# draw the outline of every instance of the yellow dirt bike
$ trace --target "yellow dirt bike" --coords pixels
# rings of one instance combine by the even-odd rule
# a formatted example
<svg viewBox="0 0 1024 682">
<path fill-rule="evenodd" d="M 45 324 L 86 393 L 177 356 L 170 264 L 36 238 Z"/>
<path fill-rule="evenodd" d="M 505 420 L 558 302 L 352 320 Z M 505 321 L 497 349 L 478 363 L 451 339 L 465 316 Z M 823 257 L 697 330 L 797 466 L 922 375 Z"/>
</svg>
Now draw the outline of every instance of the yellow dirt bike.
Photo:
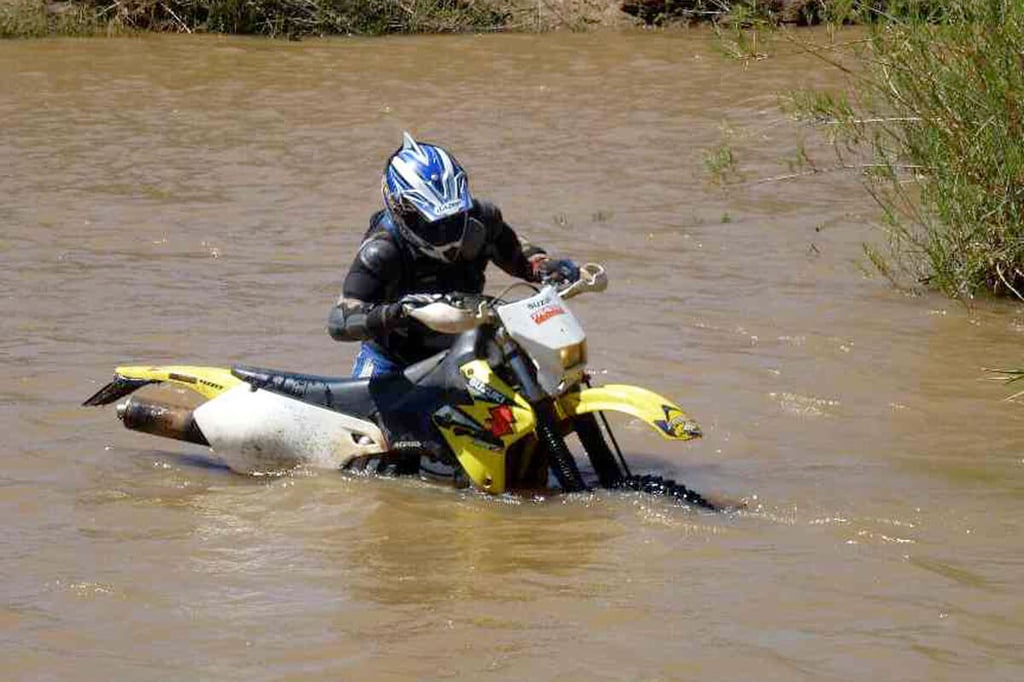
<svg viewBox="0 0 1024 682">
<path fill-rule="evenodd" d="M 576 432 L 601 487 L 629 489 L 673 497 L 708 510 L 716 507 L 702 496 L 673 481 L 656 476 L 633 476 L 602 413 L 614 410 L 644 421 L 665 439 L 683 441 L 701 436 L 700 428 L 677 404 L 648 390 L 628 385 L 590 386 L 586 371 L 587 355 L 584 331 L 564 301 L 583 293 L 604 291 L 608 281 L 603 267 L 587 263 L 576 283 L 531 287 L 531 296 L 512 301 L 480 295 L 415 296 L 405 300 L 411 315 L 433 329 L 450 332 L 453 318 L 472 328 L 459 334 L 450 349 L 404 369 L 402 373 L 365 379 L 326 377 L 239 366 L 230 369 L 192 366 L 117 367 L 114 379 L 83 404 L 108 405 L 149 384 L 166 383 L 191 389 L 207 400 L 192 410 L 133 395 L 117 405 L 117 414 L 127 428 L 207 446 L 232 470 L 250 474 L 280 473 L 298 466 L 441 477 L 494 494 L 548 490 L 554 485 L 567 493 L 588 489 L 564 436 Z"/>
</svg>

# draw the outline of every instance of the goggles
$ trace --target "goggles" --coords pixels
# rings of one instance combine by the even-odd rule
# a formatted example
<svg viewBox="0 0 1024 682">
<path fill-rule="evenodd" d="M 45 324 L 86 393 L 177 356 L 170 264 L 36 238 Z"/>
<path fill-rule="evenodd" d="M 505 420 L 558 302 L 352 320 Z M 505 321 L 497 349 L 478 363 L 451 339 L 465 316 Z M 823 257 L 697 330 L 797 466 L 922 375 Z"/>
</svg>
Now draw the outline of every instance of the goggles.
<svg viewBox="0 0 1024 682">
<path fill-rule="evenodd" d="M 448 216 L 432 222 L 427 222 L 422 216 L 415 212 L 406 218 L 407 224 L 412 231 L 424 241 L 431 246 L 439 248 L 450 248 L 460 245 L 465 233 L 469 217 L 467 212 L 463 211 L 454 215 Z"/>
<path fill-rule="evenodd" d="M 402 217 L 408 230 L 417 238 L 419 248 L 430 256 L 449 262 L 453 262 L 460 259 L 473 260 L 480 254 L 486 240 L 486 231 L 482 223 L 469 216 L 468 212 L 463 211 L 429 223 L 416 212 Z"/>
</svg>

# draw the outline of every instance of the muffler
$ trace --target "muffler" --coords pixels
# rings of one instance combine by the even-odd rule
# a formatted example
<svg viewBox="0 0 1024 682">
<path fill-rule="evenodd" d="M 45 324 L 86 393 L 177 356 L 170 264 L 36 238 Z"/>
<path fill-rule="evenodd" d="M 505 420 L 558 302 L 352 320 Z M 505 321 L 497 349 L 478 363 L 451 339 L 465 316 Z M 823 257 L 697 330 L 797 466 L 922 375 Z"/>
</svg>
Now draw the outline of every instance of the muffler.
<svg viewBox="0 0 1024 682">
<path fill-rule="evenodd" d="M 117 405 L 117 416 L 128 429 L 163 437 L 175 439 L 200 445 L 209 446 L 207 439 L 194 419 L 192 409 L 152 400 L 141 399 L 135 395 Z"/>
</svg>

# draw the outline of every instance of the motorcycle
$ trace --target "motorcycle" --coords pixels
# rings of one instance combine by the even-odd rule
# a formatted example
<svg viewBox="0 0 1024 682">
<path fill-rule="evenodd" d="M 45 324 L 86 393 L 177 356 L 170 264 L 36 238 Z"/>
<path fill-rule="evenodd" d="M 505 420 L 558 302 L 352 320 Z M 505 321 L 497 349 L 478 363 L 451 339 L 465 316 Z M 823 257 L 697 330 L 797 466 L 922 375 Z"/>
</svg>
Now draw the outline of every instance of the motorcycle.
<svg viewBox="0 0 1024 682">
<path fill-rule="evenodd" d="M 185 366 L 117 366 L 113 380 L 82 403 L 87 406 L 108 405 L 124 398 L 115 413 L 128 429 L 207 446 L 232 470 L 248 474 L 273 474 L 299 467 L 440 477 L 493 494 L 545 491 L 554 483 L 565 493 L 589 489 L 565 437 L 574 432 L 590 461 L 600 487 L 633 490 L 671 497 L 701 508 L 716 510 L 715 504 L 680 483 L 657 476 L 632 474 L 603 413 L 621 412 L 645 423 L 667 440 L 685 441 L 702 436 L 700 428 L 677 404 L 647 389 L 619 384 L 592 386 L 588 377 L 586 339 L 582 327 L 565 302 L 578 295 L 606 290 L 606 271 L 598 264 L 585 264 L 576 282 L 553 285 L 513 284 L 499 296 L 458 294 L 413 296 L 402 299 L 410 315 L 434 330 L 449 332 L 462 329 L 449 349 L 395 374 L 361 379 L 300 374 L 240 365 L 229 368 Z M 156 383 L 188 388 L 206 400 L 193 409 L 143 397 L 137 390 Z M 514 287 L 530 287 L 530 295 L 513 301 L 504 299 Z"/>
</svg>

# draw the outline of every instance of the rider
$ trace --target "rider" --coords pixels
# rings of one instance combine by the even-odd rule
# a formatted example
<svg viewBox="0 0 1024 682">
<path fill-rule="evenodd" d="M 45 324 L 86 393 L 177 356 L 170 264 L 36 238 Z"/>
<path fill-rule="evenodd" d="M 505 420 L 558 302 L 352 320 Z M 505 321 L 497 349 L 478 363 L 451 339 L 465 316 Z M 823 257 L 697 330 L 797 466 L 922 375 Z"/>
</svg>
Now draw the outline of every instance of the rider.
<svg viewBox="0 0 1024 682">
<path fill-rule="evenodd" d="M 542 248 L 520 240 L 494 204 L 471 197 L 466 173 L 451 154 L 440 147 L 416 141 L 405 132 L 402 147 L 389 157 L 382 179 L 384 209 L 375 213 L 343 284 L 342 293 L 328 318 L 328 330 L 333 340 L 363 342 L 353 367 L 353 377 L 367 377 L 393 373 L 449 347 L 458 332 L 474 326 L 471 312 L 448 322 L 447 334 L 430 329 L 417 320 L 418 311 L 400 299 L 415 294 L 481 293 L 485 283 L 484 269 L 491 260 L 508 274 L 532 282 L 573 281 L 579 278 L 579 268 L 569 259 L 551 259 Z"/>
</svg>

